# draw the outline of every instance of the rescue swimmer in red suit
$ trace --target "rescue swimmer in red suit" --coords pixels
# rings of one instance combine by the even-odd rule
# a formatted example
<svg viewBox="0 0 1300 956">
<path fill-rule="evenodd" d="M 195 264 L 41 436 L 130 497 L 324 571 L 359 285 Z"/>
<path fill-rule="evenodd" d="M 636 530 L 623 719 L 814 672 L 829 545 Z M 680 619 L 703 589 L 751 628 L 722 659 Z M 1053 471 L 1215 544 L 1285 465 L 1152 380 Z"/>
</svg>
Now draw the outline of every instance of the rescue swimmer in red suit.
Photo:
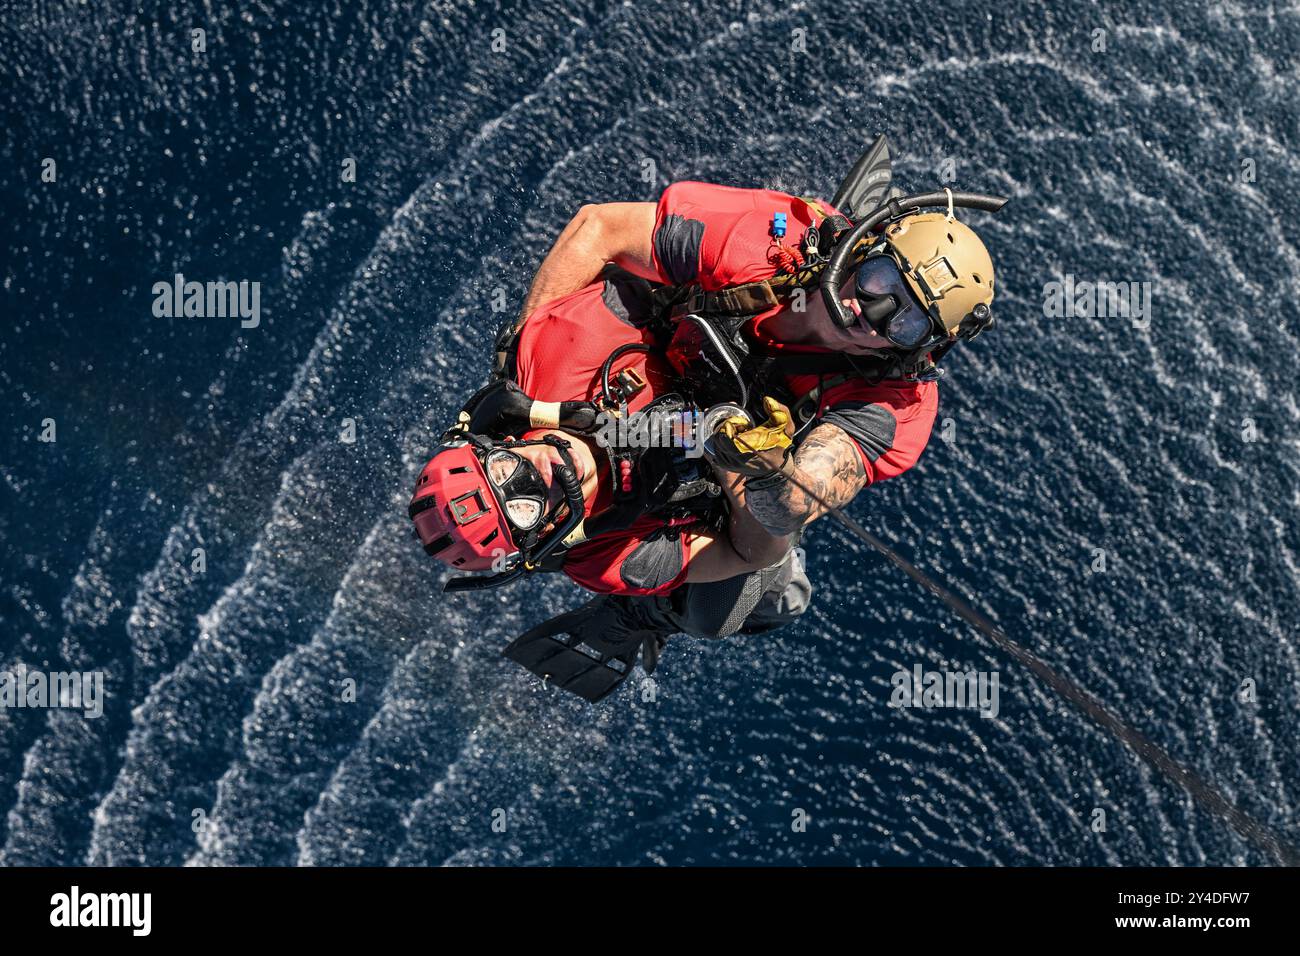
<svg viewBox="0 0 1300 956">
<path fill-rule="evenodd" d="M 542 541 L 563 532 L 565 544 L 548 552 L 551 567 L 601 596 L 522 635 L 506 653 L 531 670 L 592 701 L 606 695 L 626 677 L 638 650 L 645 670 L 653 670 L 667 635 L 678 632 L 707 637 L 760 633 L 785 624 L 806 610 L 812 592 L 797 545 L 804 528 L 831 508 L 844 508 L 863 488 L 912 468 L 929 440 L 938 406 L 936 358 L 958 338 L 970 338 L 990 325 L 995 272 L 984 244 L 952 211 L 926 212 L 900 205 L 856 241 L 848 279 L 828 296 L 807 293 L 800 271 L 819 258 L 886 198 L 877 194 L 842 211 L 829 202 L 773 191 L 681 182 L 668 186 L 656 202 L 585 205 L 562 231 L 538 270 L 517 321 L 499 347 L 510 399 L 521 404 L 495 428 L 499 438 L 447 443 L 423 470 L 411 508 L 421 540 L 433 556 L 462 570 L 499 570 L 510 562 L 521 535 L 531 554 L 552 546 Z M 684 388 L 692 396 L 712 394 L 683 355 L 683 324 L 705 326 L 705 345 L 730 335 L 746 358 L 737 364 L 758 392 L 748 398 L 751 414 L 728 415 L 705 446 L 716 506 L 712 518 L 699 506 L 637 497 L 639 485 L 665 485 L 604 445 L 590 428 L 565 427 L 562 418 L 619 402 L 619 415 L 649 414 Z M 502 405 L 499 393 L 479 407 Z M 625 517 L 600 524 L 621 507 Z M 710 370 L 732 360 L 711 358 Z"/>
</svg>

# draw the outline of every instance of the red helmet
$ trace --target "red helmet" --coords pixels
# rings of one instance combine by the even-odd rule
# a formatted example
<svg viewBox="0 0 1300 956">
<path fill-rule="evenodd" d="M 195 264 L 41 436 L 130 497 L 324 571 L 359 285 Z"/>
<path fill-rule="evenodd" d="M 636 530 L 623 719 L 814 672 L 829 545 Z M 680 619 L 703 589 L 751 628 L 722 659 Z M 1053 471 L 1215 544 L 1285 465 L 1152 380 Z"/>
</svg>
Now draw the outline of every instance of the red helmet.
<svg viewBox="0 0 1300 956">
<path fill-rule="evenodd" d="M 474 446 L 468 442 L 459 441 L 441 447 L 422 470 L 408 511 L 426 553 L 453 567 L 468 571 L 489 570 L 498 561 L 518 552 L 505 512 L 493 490 Z"/>
</svg>

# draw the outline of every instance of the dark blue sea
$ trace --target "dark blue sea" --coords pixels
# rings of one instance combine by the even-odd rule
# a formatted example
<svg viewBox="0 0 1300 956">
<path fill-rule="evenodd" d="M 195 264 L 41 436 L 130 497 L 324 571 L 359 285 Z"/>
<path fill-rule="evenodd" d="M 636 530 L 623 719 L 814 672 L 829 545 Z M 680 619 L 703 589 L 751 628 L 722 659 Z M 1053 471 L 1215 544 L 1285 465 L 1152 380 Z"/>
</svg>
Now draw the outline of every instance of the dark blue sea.
<svg viewBox="0 0 1300 956">
<path fill-rule="evenodd" d="M 102 671 L 108 698 L 99 720 L 69 709 L 0 709 L 0 863 L 21 864 L 336 864 L 1262 865 L 1273 861 L 837 525 L 820 521 L 804 541 L 817 600 L 799 624 L 763 638 L 671 641 L 647 701 L 638 681 L 595 707 L 551 691 L 498 655 L 513 635 L 585 598 L 563 579 L 447 599 L 404 514 L 414 476 L 461 400 L 484 381 L 499 298 L 516 308 L 550 242 L 582 202 L 653 200 L 668 182 L 685 178 L 827 195 L 874 134 L 891 137 L 899 186 L 914 192 L 945 184 L 1012 197 L 998 217 L 970 213 L 998 261 L 998 329 L 950 355 L 936 436 L 916 469 L 859 497 L 851 514 L 1266 825 L 1296 841 L 1300 754 L 1300 403 L 1297 399 L 1300 9 L 1276 3 L 946 3 L 665 2 L 8 2 L 0 26 L 0 670 Z M 917 666 L 999 672 L 1000 713 L 889 708 L 891 674 Z M 154 317 L 152 285 L 180 273 L 191 279 L 261 282 L 261 320 Z M 1150 320 L 1045 315 L 1045 288 L 1065 280 L 1151 283 Z"/>
</svg>

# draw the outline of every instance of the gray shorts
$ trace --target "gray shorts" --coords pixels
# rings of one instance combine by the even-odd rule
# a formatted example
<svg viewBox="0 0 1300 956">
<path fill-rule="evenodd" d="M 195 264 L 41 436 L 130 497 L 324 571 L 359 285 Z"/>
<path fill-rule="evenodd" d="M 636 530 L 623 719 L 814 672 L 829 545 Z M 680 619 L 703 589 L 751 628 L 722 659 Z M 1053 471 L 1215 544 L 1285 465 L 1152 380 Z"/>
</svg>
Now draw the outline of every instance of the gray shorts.
<svg viewBox="0 0 1300 956">
<path fill-rule="evenodd" d="M 661 598 L 647 597 L 636 600 L 655 603 L 656 616 L 661 617 L 668 628 L 697 637 L 717 639 L 737 634 L 756 634 L 776 629 L 798 618 L 809 606 L 813 589 L 805 573 L 802 550 L 796 547 L 778 563 L 759 571 L 718 582 L 684 585 L 670 596 Z"/>
</svg>

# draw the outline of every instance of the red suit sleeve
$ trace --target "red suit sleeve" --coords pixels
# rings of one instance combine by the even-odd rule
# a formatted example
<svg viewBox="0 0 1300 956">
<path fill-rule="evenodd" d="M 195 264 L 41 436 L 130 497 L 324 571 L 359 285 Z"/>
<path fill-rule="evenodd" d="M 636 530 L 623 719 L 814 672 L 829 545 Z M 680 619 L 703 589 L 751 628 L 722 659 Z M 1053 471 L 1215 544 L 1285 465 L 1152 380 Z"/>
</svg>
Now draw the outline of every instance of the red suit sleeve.
<svg viewBox="0 0 1300 956">
<path fill-rule="evenodd" d="M 774 214 L 785 214 L 787 226 L 786 244 L 796 246 L 815 217 L 807 202 L 784 193 L 762 189 L 742 189 L 689 181 L 672 184 L 664 190 L 658 202 L 653 239 L 653 264 L 661 281 L 673 285 L 699 284 L 708 290 L 770 278 L 774 273 L 772 223 Z"/>
<path fill-rule="evenodd" d="M 851 382 L 828 390 L 822 401 L 822 420 L 841 427 L 854 442 L 861 455 L 868 484 L 900 475 L 916 464 L 929 441 L 938 408 L 938 387 L 932 382 L 887 381 L 871 385 L 861 382 Z"/>
</svg>

